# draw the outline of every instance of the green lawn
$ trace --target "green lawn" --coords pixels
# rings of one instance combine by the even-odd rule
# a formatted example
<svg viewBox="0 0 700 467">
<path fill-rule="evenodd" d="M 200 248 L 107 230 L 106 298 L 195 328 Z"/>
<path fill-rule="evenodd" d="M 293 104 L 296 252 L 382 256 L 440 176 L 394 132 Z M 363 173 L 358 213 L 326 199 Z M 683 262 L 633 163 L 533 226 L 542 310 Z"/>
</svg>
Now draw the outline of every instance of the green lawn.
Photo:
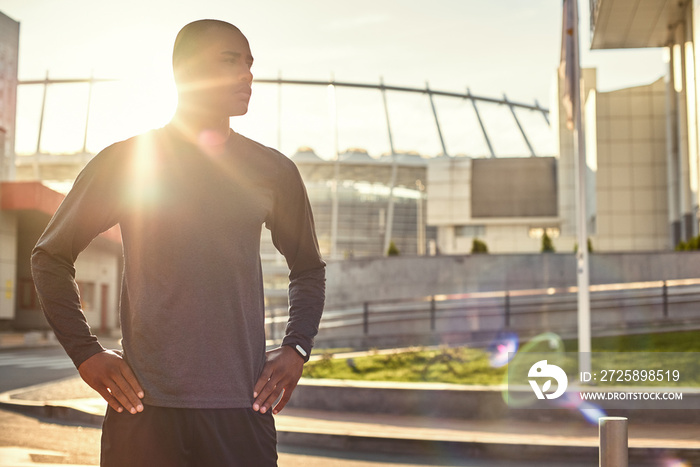
<svg viewBox="0 0 700 467">
<path fill-rule="evenodd" d="M 310 378 L 322 378 L 376 381 L 437 382 L 476 385 L 494 385 L 504 383 L 507 367 L 493 368 L 490 363 L 488 353 L 483 350 L 464 347 L 433 350 L 417 349 L 395 354 L 382 355 L 370 352 L 369 355 L 350 359 L 336 358 L 330 353 L 325 353 L 322 359 L 305 364 L 304 376 Z M 700 352 L 700 331 L 679 332 L 597 338 L 592 340 L 593 352 Z M 577 340 L 567 340 L 560 351 L 577 352 Z M 530 346 L 529 352 L 548 351 L 539 346 Z M 684 376 L 682 383 L 700 384 L 700 381 L 690 381 Z M 700 375 L 693 375 L 693 380 L 700 379 Z M 695 356 L 687 355 L 691 359 Z"/>
<path fill-rule="evenodd" d="M 684 331 L 682 332 L 671 332 L 620 336 L 602 337 L 592 339 L 592 350 L 596 352 L 618 351 L 637 352 L 700 352 L 700 331 Z M 565 341 L 566 352 L 574 352 L 578 350 L 578 341 L 575 339 Z"/>
<path fill-rule="evenodd" d="M 310 362 L 305 365 L 304 376 L 311 378 L 323 378 L 380 381 L 429 382 L 441 382 L 467 384 L 500 384 L 503 380 L 506 368 L 494 368 L 490 365 L 487 353 L 481 350 L 462 347 L 436 350 L 426 350 L 418 349 L 400 353 L 384 355 L 375 354 L 351 359 L 333 358 L 331 354 L 325 354 L 321 360 Z"/>
</svg>

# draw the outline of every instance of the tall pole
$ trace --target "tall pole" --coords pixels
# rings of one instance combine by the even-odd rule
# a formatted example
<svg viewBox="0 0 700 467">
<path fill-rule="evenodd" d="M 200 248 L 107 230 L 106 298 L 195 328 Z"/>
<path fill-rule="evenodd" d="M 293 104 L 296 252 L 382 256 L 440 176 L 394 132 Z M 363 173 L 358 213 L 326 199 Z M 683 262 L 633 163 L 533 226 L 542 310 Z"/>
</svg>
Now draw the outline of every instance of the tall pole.
<svg viewBox="0 0 700 467">
<path fill-rule="evenodd" d="M 589 272 L 587 201 L 587 190 L 586 177 L 587 167 L 586 163 L 585 140 L 582 126 L 580 105 L 581 101 L 580 86 L 578 80 L 574 96 L 578 101 L 575 106 L 576 118 L 576 124 L 574 132 L 574 143 L 575 151 L 577 218 L 577 239 L 578 243 L 577 258 L 578 318 L 579 372 L 590 372 L 591 332 L 590 313 Z"/>
<path fill-rule="evenodd" d="M 535 98 L 535 105 L 537 108 L 542 114 L 548 126 L 550 123 L 548 116 L 548 112 L 546 110 L 542 109 L 538 101 Z"/>
<path fill-rule="evenodd" d="M 39 125 L 36 148 L 36 154 L 39 154 L 41 150 L 41 144 L 43 129 L 46 102 L 48 83 L 49 85 L 49 71 L 47 70 L 45 79 L 43 85 L 43 94 Z"/>
<path fill-rule="evenodd" d="M 564 35 L 568 49 L 566 58 L 570 71 L 567 76 L 572 108 L 574 151 L 576 183 L 576 220 L 578 247 L 576 257 L 577 266 L 578 326 L 579 366 L 580 372 L 591 372 L 591 367 L 590 357 L 591 347 L 590 301 L 589 292 L 589 274 L 587 196 L 587 186 L 586 179 L 587 171 L 585 145 L 585 139 L 582 123 L 582 92 L 579 53 L 578 26 L 578 9 L 577 0 L 564 0 Z"/>
<path fill-rule="evenodd" d="M 423 194 L 425 187 L 421 180 L 416 180 L 416 185 L 418 189 L 417 212 L 417 255 L 425 255 L 425 230 L 424 211 L 423 207 L 424 199 Z"/>
<path fill-rule="evenodd" d="M 281 69 L 278 73 L 278 85 L 277 120 L 277 149 L 281 152 L 282 128 L 282 74 Z"/>
<path fill-rule="evenodd" d="M 340 168 L 338 142 L 338 127 L 337 106 L 335 88 L 332 78 L 328 87 L 330 112 L 333 124 L 333 148 L 335 157 L 334 160 L 334 176 L 332 186 L 332 200 L 331 223 L 331 250 L 330 255 L 331 259 L 337 259 L 337 242 L 338 232 L 339 212 L 338 189 Z"/>
<path fill-rule="evenodd" d="M 504 93 L 503 98 L 504 103 L 508 106 L 516 123 L 520 131 L 529 150 L 532 157 L 536 156 L 535 152 L 527 137 L 527 136 L 516 114 L 513 106 L 508 100 L 506 95 Z"/>
<path fill-rule="evenodd" d="M 482 120 L 477 106 L 476 101 L 471 95 L 470 89 L 467 87 L 467 97 L 472 103 L 479 124 L 483 134 L 491 156 L 493 158 L 495 157 L 495 153 L 485 128 L 484 124 Z"/>
<path fill-rule="evenodd" d="M 90 78 L 89 85 L 87 105 L 86 113 L 85 128 L 83 144 L 82 151 L 84 154 L 87 153 L 87 140 L 88 136 L 90 115 L 92 95 L 94 82 L 94 71 L 93 71 Z"/>
<path fill-rule="evenodd" d="M 678 154 L 678 119 L 675 84 L 676 58 L 673 51 L 674 43 L 670 43 L 667 47 L 667 73 L 665 78 L 666 92 L 666 128 L 667 196 L 668 218 L 669 228 L 668 233 L 671 247 L 676 246 L 682 240 L 681 225 L 679 178 L 680 168 Z"/>
<path fill-rule="evenodd" d="M 395 204 L 394 195 L 394 191 L 397 180 L 397 176 L 398 168 L 395 148 L 394 146 L 390 122 L 385 88 L 384 87 L 383 78 L 380 78 L 380 87 L 382 95 L 390 147 L 392 164 L 391 167 L 390 186 L 385 226 L 385 231 L 382 254 L 387 255 L 393 232 L 394 204 Z"/>
<path fill-rule="evenodd" d="M 445 143 L 441 129 L 433 97 L 433 91 L 429 88 L 429 84 L 430 83 L 426 82 L 426 91 L 429 97 L 431 107 L 434 117 L 437 130 L 444 156 L 448 156 Z"/>
</svg>

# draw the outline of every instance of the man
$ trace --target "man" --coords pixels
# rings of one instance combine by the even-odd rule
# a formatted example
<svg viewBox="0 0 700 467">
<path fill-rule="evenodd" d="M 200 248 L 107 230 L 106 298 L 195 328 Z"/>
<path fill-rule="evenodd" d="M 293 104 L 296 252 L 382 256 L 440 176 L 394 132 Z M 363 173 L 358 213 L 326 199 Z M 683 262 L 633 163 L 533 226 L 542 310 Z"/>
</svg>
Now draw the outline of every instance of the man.
<svg viewBox="0 0 700 467">
<path fill-rule="evenodd" d="M 175 38 L 173 66 L 179 101 L 173 120 L 164 127 L 113 145 L 102 151 L 86 166 L 38 242 L 32 256 L 33 275 L 44 313 L 81 375 L 109 404 L 102 431 L 102 466 L 276 466 L 276 436 L 272 414 L 283 409 L 298 382 L 318 328 L 324 301 L 325 265 L 319 253 L 310 206 L 298 170 L 287 157 L 229 130 L 229 116 L 246 114 L 251 93 L 253 59 L 247 39 L 235 26 L 221 21 L 203 20 L 186 25 Z M 117 224 L 121 227 L 124 256 L 124 272 L 120 305 L 123 354 L 104 349 L 90 331 L 80 307 L 74 267 L 77 255 L 100 233 Z M 282 347 L 265 352 L 263 288 L 259 249 L 262 224 L 271 230 L 273 241 L 290 266 L 290 317 Z"/>
</svg>

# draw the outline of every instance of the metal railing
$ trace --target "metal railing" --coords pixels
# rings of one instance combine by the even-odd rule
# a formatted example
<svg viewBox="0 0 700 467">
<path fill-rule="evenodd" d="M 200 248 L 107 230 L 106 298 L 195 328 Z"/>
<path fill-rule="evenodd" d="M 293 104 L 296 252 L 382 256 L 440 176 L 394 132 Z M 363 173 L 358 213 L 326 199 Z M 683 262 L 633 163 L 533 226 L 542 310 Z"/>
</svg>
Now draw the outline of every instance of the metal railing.
<svg viewBox="0 0 700 467">
<path fill-rule="evenodd" d="M 376 337 L 405 334 L 418 337 L 446 333 L 469 335 L 475 333 L 490 334 L 509 329 L 524 335 L 548 331 L 570 333 L 576 331 L 577 287 L 557 288 L 478 292 L 444 295 L 439 294 L 406 299 L 370 300 L 325 310 L 317 340 L 332 341 L 336 336 L 351 337 Z M 590 286 L 593 329 L 599 331 L 618 329 L 631 329 L 678 323 L 686 325 L 700 322 L 700 278 L 629 283 L 598 284 Z M 274 340 L 282 337 L 287 319 L 287 310 L 273 309 L 267 313 L 268 338 Z"/>
</svg>

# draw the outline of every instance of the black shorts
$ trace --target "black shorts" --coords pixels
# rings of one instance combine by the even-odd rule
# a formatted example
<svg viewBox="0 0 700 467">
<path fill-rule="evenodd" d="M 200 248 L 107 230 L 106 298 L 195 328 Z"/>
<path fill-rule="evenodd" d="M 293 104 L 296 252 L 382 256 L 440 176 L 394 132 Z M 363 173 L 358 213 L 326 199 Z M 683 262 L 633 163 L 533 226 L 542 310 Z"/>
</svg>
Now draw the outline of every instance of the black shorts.
<svg viewBox="0 0 700 467">
<path fill-rule="evenodd" d="M 276 432 L 271 411 L 263 415 L 248 408 L 224 409 L 191 409 L 145 406 L 144 411 L 135 415 L 125 412 L 119 413 L 108 407 L 103 426 L 101 449 L 101 467 L 109 467 L 272 467 L 277 465 Z"/>
</svg>

